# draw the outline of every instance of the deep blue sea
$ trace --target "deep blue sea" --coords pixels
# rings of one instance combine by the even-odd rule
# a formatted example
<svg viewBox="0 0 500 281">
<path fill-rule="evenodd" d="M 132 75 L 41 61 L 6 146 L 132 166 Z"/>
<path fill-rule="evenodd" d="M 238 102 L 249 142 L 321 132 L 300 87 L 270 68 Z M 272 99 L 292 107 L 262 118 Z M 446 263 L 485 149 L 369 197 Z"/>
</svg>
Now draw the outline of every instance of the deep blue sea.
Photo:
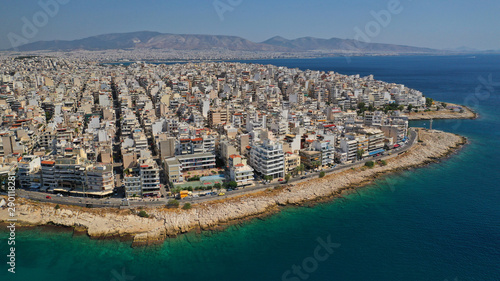
<svg viewBox="0 0 500 281">
<path fill-rule="evenodd" d="M 470 105 L 482 116 L 476 120 L 434 121 L 434 128 L 465 135 L 471 143 L 457 154 L 439 163 L 381 178 L 371 185 L 343 198 L 311 207 L 290 207 L 277 214 L 264 219 L 257 219 L 217 232 L 192 233 L 168 240 L 160 246 L 145 248 L 131 248 L 129 242 L 91 240 L 84 236 L 72 237 L 71 232 L 55 231 L 42 228 L 18 231 L 16 238 L 16 274 L 7 273 L 7 252 L 6 231 L 0 233 L 0 254 L 2 262 L 0 280 L 100 280 L 111 281 L 134 280 L 280 280 L 417 281 L 500 280 L 500 56 L 495 55 L 464 56 L 353 57 L 349 61 L 343 58 L 296 59 L 245 61 L 361 75 L 374 74 L 375 79 L 405 84 L 437 100 Z M 429 126 L 428 121 L 414 122 L 413 126 Z"/>
</svg>

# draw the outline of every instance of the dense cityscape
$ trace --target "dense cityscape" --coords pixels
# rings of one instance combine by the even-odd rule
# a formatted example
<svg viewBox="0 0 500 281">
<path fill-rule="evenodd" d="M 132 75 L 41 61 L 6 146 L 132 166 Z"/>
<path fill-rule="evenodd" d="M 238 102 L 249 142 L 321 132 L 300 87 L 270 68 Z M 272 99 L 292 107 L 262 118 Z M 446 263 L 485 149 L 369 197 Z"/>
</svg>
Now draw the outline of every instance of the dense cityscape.
<svg viewBox="0 0 500 281">
<path fill-rule="evenodd" d="M 228 62 L 157 65 L 138 62 L 127 66 L 89 63 L 71 59 L 48 57 L 16 57 L 2 61 L 0 105 L 2 109 L 2 174 L 15 170 L 20 188 L 68 196 L 103 198 L 112 196 L 128 198 L 219 195 L 225 193 L 203 192 L 214 189 L 227 191 L 273 182 L 288 182 L 291 178 L 376 156 L 404 144 L 408 135 L 408 118 L 403 111 L 427 110 L 427 106 L 438 107 L 417 91 L 400 85 L 377 81 L 372 77 L 346 76 L 334 72 L 304 71 L 282 67 Z"/>
</svg>

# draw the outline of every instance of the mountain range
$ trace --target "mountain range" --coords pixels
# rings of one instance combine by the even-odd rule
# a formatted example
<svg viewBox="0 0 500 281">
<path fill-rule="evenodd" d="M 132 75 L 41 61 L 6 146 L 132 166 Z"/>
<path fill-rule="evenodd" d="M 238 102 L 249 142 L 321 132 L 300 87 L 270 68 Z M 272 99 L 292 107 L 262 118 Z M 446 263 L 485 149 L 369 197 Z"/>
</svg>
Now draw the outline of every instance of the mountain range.
<svg viewBox="0 0 500 281">
<path fill-rule="evenodd" d="M 23 51 L 31 51 L 44 50 L 59 51 L 92 50 L 129 49 L 184 50 L 201 50 L 222 49 L 234 51 L 256 51 L 279 52 L 301 52 L 310 51 L 333 52 L 366 53 L 434 53 L 443 51 L 433 49 L 389 44 L 369 43 L 348 39 L 341 39 L 337 38 L 325 39 L 310 37 L 304 37 L 291 40 L 278 36 L 269 39 L 263 42 L 258 43 L 236 36 L 214 35 L 173 34 L 145 31 L 139 32 L 117 33 L 94 36 L 76 40 L 65 40 L 39 41 L 19 46 L 16 50 Z"/>
</svg>

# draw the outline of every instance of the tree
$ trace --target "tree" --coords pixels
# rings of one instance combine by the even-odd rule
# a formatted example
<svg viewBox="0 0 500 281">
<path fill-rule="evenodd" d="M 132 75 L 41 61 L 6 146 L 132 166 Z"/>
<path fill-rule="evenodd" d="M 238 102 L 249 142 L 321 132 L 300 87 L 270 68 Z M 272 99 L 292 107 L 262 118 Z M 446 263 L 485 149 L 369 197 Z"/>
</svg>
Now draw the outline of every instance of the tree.
<svg viewBox="0 0 500 281">
<path fill-rule="evenodd" d="M 302 173 L 305 169 L 305 168 L 304 164 L 300 164 L 298 167 L 298 171 L 302 174 Z"/>
<path fill-rule="evenodd" d="M 187 210 L 191 209 L 192 207 L 190 203 L 185 203 L 182 208 L 182 209 Z"/>
<path fill-rule="evenodd" d="M 266 175 L 262 178 L 264 178 L 264 180 L 268 181 L 272 181 L 273 179 L 273 177 L 269 175 Z"/>
<path fill-rule="evenodd" d="M 221 189 L 222 185 L 219 183 L 215 183 L 213 186 L 214 188 L 218 190 Z"/>
<path fill-rule="evenodd" d="M 431 107 L 434 101 L 432 98 L 426 98 L 426 105 L 427 107 Z"/>
<path fill-rule="evenodd" d="M 60 207 L 58 203 L 55 207 L 55 211 L 56 210 L 60 209 Z"/>
<path fill-rule="evenodd" d="M 138 215 L 141 217 L 148 218 L 149 217 L 149 213 L 148 215 L 147 212 L 143 210 L 141 210 Z"/>
<path fill-rule="evenodd" d="M 233 188 L 233 189 L 237 187 L 238 185 L 236 181 L 231 181 L 228 183 L 228 187 Z"/>
<path fill-rule="evenodd" d="M 410 111 L 413 109 L 413 105 L 410 104 L 407 106 L 407 110 Z"/>
<path fill-rule="evenodd" d="M 357 152 L 357 159 L 360 160 L 363 158 L 363 154 L 365 153 L 364 149 L 358 149 Z"/>
<path fill-rule="evenodd" d="M 321 171 L 319 175 L 319 178 L 322 178 L 327 174 L 323 171 Z"/>
<path fill-rule="evenodd" d="M 363 111 L 365 110 L 365 103 L 363 102 L 359 102 L 357 106 L 358 108 L 359 109 Z"/>
<path fill-rule="evenodd" d="M 289 182 L 289 181 L 291 177 L 291 175 L 290 174 L 286 174 L 285 177 L 285 181 L 288 182 Z"/>
<path fill-rule="evenodd" d="M 180 203 L 179 202 L 179 201 L 175 199 L 172 199 L 168 201 L 167 206 L 168 207 L 178 208 Z"/>
<path fill-rule="evenodd" d="M 372 112 L 375 111 L 375 108 L 371 103 L 368 108 L 368 111 Z"/>
<path fill-rule="evenodd" d="M 441 105 L 444 109 L 445 108 L 447 107 L 447 103 L 443 102 L 442 101 Z"/>
<path fill-rule="evenodd" d="M 382 166 L 386 166 L 387 164 L 386 160 L 381 160 L 380 163 Z"/>
<path fill-rule="evenodd" d="M 373 168 L 375 164 L 373 161 L 367 161 L 365 164 L 365 166 L 370 167 L 368 168 Z"/>
</svg>

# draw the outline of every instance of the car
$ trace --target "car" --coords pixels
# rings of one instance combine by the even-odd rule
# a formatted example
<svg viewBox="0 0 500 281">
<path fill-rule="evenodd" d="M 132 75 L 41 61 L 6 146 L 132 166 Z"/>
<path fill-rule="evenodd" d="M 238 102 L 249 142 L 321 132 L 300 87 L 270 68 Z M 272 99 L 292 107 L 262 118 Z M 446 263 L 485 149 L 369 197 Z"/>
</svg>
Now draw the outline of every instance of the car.
<svg viewBox="0 0 500 281">
<path fill-rule="evenodd" d="M 197 194 L 193 194 L 192 198 L 193 197 L 194 198 L 198 198 L 200 196 Z"/>
<path fill-rule="evenodd" d="M 277 181 L 281 182 L 284 181 L 284 180 L 285 179 L 281 178 Z"/>
<path fill-rule="evenodd" d="M 226 194 L 222 192 L 217 195 L 219 196 L 224 196 Z"/>
<path fill-rule="evenodd" d="M 46 199 L 51 199 L 51 196 L 46 196 Z"/>
<path fill-rule="evenodd" d="M 234 190 L 230 188 L 226 190 L 229 192 Z"/>
<path fill-rule="evenodd" d="M 306 179 L 306 176 L 303 176 L 299 179 Z"/>
<path fill-rule="evenodd" d="M 106 201 L 103 203 L 107 204 L 111 204 L 111 201 Z"/>
<path fill-rule="evenodd" d="M 208 194 L 203 193 L 198 196 L 203 197 L 207 195 Z"/>
<path fill-rule="evenodd" d="M 58 197 L 62 197 L 64 196 L 60 193 L 58 193 L 57 195 Z"/>
</svg>

